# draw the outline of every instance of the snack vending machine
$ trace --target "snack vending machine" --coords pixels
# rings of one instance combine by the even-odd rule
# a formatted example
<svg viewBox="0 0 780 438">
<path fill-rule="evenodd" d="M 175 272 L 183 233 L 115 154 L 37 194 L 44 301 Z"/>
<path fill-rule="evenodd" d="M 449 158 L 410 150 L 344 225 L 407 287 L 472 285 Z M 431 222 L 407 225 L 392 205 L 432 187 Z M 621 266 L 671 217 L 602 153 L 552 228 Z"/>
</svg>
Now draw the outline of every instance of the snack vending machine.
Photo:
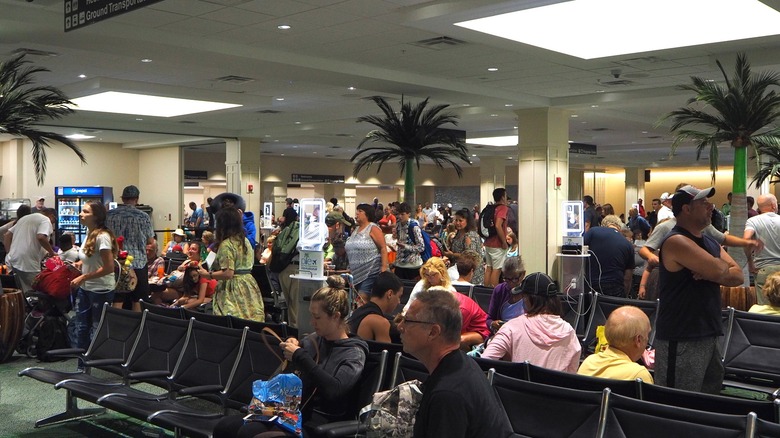
<svg viewBox="0 0 780 438">
<path fill-rule="evenodd" d="M 58 237 L 64 233 L 69 232 L 73 233 L 75 237 L 75 245 L 81 245 L 86 239 L 86 227 L 81 225 L 79 221 L 79 214 L 83 205 L 87 203 L 96 202 L 104 204 L 108 210 L 107 205 L 113 201 L 113 192 L 112 187 L 93 186 L 77 187 L 64 186 L 55 188 L 55 207 L 57 215 L 57 219 L 56 228 Z"/>
</svg>

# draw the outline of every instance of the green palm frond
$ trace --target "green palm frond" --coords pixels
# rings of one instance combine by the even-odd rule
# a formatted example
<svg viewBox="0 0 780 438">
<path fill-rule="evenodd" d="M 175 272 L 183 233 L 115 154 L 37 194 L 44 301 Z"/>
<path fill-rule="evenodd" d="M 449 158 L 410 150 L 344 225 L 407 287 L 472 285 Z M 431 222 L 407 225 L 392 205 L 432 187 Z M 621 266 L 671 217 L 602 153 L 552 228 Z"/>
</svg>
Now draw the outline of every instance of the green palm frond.
<svg viewBox="0 0 780 438">
<path fill-rule="evenodd" d="M 428 107 L 429 99 L 424 100 L 415 105 L 408 102 L 402 103 L 400 111 L 396 112 L 392 106 L 382 97 L 376 96 L 372 98 L 384 115 L 368 115 L 357 118 L 357 122 L 372 124 L 377 128 L 367 133 L 358 146 L 358 151 L 350 158 L 354 165 L 354 175 L 375 165 L 379 171 L 384 163 L 397 160 L 401 174 L 412 172 L 416 169 L 409 168 L 412 162 L 418 171 L 423 160 L 427 159 L 440 167 L 451 165 L 460 177 L 463 171 L 460 162 L 470 163 L 468 156 L 468 150 L 463 138 L 453 131 L 445 128 L 446 125 L 458 126 L 458 116 L 447 111 L 448 105 L 439 104 Z M 413 187 L 406 187 L 406 193 L 413 192 Z"/>
<path fill-rule="evenodd" d="M 659 123 L 671 120 L 670 131 L 675 135 L 670 149 L 673 154 L 680 145 L 690 142 L 697 148 L 697 160 L 707 150 L 714 181 L 719 159 L 718 148 L 725 143 L 736 148 L 756 147 L 760 144 L 765 145 L 774 144 L 780 141 L 779 132 L 771 127 L 780 116 L 780 95 L 772 88 L 780 86 L 780 75 L 775 72 L 753 73 L 745 54 L 738 54 L 733 76 L 729 77 L 719 60 L 717 64 L 723 76 L 723 84 L 699 77 L 691 77 L 691 83 L 679 86 L 678 89 L 691 92 L 695 95 L 689 99 L 686 106 L 675 110 L 665 115 Z"/>
<path fill-rule="evenodd" d="M 770 145 L 768 144 L 757 148 L 762 160 L 761 164 L 752 181 L 759 185 L 768 179 L 771 184 L 774 184 L 780 182 L 780 143 Z"/>
<path fill-rule="evenodd" d="M 61 90 L 50 86 L 33 86 L 36 74 L 50 71 L 42 67 L 30 66 L 31 62 L 24 59 L 24 55 L 19 55 L 0 64 L 0 134 L 6 134 L 28 138 L 32 143 L 32 155 L 35 174 L 38 185 L 43 185 L 46 172 L 46 148 L 50 148 L 54 142 L 61 143 L 73 150 L 83 163 L 86 163 L 86 158 L 78 146 L 65 136 L 55 133 L 36 130 L 34 126 L 51 119 L 59 119 L 72 113 L 73 109 L 68 106 L 72 104 Z"/>
</svg>

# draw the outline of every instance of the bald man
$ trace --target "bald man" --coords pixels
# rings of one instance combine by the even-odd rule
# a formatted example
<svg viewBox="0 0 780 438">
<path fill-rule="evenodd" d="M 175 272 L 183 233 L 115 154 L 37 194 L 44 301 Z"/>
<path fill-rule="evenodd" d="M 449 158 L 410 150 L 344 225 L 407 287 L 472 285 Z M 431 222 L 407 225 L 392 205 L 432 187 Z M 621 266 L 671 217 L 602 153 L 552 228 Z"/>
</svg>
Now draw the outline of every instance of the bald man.
<svg viewBox="0 0 780 438">
<path fill-rule="evenodd" d="M 647 383 L 654 383 L 648 369 L 635 362 L 641 357 L 647 346 L 651 329 L 649 320 L 646 314 L 638 308 L 633 306 L 623 306 L 613 311 L 609 316 L 605 326 L 605 335 L 609 344 L 606 350 L 588 356 L 579 367 L 577 374 L 621 380 L 634 380 L 638 378 Z"/>
<path fill-rule="evenodd" d="M 752 247 L 744 247 L 750 272 L 755 274 L 756 295 L 758 304 L 765 305 L 769 303 L 763 292 L 763 285 L 769 275 L 780 270 L 780 217 L 777 213 L 778 207 L 777 198 L 771 194 L 765 194 L 758 197 L 758 207 L 760 214 L 747 220 L 743 236 L 745 240 L 759 239 L 764 242 L 764 250 L 757 251 Z"/>
</svg>

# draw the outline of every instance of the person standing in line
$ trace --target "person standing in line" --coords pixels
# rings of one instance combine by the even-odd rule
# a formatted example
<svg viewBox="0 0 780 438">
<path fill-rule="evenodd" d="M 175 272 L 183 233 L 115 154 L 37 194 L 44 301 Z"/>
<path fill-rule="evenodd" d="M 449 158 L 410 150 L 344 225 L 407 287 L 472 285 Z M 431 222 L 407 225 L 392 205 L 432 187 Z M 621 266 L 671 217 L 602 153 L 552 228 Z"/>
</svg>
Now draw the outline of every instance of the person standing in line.
<svg viewBox="0 0 780 438">
<path fill-rule="evenodd" d="M 114 266 L 114 260 L 119 251 L 115 236 L 106 225 L 107 212 L 104 205 L 99 202 L 93 202 L 83 206 L 79 216 L 80 223 L 87 227 L 87 237 L 79 251 L 79 260 L 77 264 L 81 269 L 82 274 L 71 281 L 71 288 L 77 288 L 76 299 L 74 306 L 76 311 L 75 322 L 75 328 L 76 348 L 87 349 L 99 324 L 104 304 L 113 302 L 115 285 Z"/>
<path fill-rule="evenodd" d="M 451 242 L 450 251 L 445 251 L 443 255 L 452 261 L 456 261 L 461 254 L 467 250 L 471 250 L 480 255 L 480 259 L 475 269 L 472 279 L 472 283 L 478 285 L 483 284 L 485 276 L 485 267 L 482 259 L 483 249 L 482 240 L 476 231 L 477 227 L 472 215 L 467 208 L 455 211 L 453 223 L 456 229 L 456 233 Z"/>
<path fill-rule="evenodd" d="M 45 207 L 45 197 L 43 196 L 39 196 L 41 197 L 38 197 L 35 204 L 31 209 L 31 210 L 34 214 L 36 212 L 40 213 L 44 211 L 47 207 Z"/>
<path fill-rule="evenodd" d="M 506 255 L 506 251 L 509 246 L 506 239 L 508 224 L 507 218 L 509 209 L 506 204 L 507 197 L 505 188 L 498 188 L 493 191 L 493 197 L 496 205 L 494 216 L 494 222 L 496 230 L 496 234 L 487 238 L 484 243 L 486 258 L 486 267 L 484 277 L 484 286 L 493 287 L 498 284 Z"/>
<path fill-rule="evenodd" d="M 701 190 L 689 185 L 678 189 L 672 199 L 672 209 L 677 221 L 675 226 L 666 238 L 660 248 L 660 304 L 656 326 L 657 333 L 654 345 L 656 349 L 655 382 L 660 385 L 693 391 L 717 394 L 721 391 L 724 372 L 718 340 L 722 333 L 720 285 L 737 286 L 743 282 L 742 270 L 715 240 L 702 232 L 710 223 L 714 206 L 708 200 L 716 191 L 712 187 Z"/>
<path fill-rule="evenodd" d="M 137 277 L 138 281 L 136 288 L 133 292 L 122 297 L 122 301 L 114 303 L 115 307 L 125 307 L 141 312 L 140 300 L 148 297 L 150 292 L 148 279 L 147 254 L 146 249 L 148 245 L 156 245 L 155 237 L 150 216 L 137 208 L 140 192 L 136 186 L 130 185 L 123 189 L 121 198 L 123 202 L 106 214 L 106 227 L 116 236 L 122 236 L 124 240 L 123 249 L 127 251 L 129 255 L 133 256 L 132 267 Z"/>
<path fill-rule="evenodd" d="M 244 319 L 265 322 L 264 305 L 259 287 L 251 272 L 254 261 L 254 252 L 248 240 L 245 236 L 241 213 L 238 209 L 231 207 L 226 207 L 219 210 L 216 215 L 217 224 L 216 237 L 218 244 L 216 266 L 208 266 L 209 270 L 199 267 L 200 278 L 214 279 L 219 280 L 212 300 L 214 313 L 218 315 L 231 315 Z"/>
<path fill-rule="evenodd" d="M 373 222 L 376 209 L 368 204 L 359 204 L 356 209 L 355 217 L 357 225 L 355 230 L 345 243 L 345 247 L 354 284 L 364 302 L 368 302 L 376 276 L 381 272 L 388 270 L 388 261 L 387 250 L 384 235 L 378 225 Z"/>
<path fill-rule="evenodd" d="M 743 236 L 744 240 L 756 238 L 763 240 L 765 246 L 761 252 L 755 252 L 753 247 L 744 247 L 744 251 L 747 257 L 749 270 L 755 275 L 755 283 L 757 303 L 764 306 L 769 303 L 763 291 L 763 285 L 770 274 L 780 271 L 780 217 L 777 213 L 778 207 L 777 198 L 771 194 L 765 194 L 758 197 L 758 206 L 760 214 L 747 220 Z"/>
<path fill-rule="evenodd" d="M 31 292 L 34 279 L 41 270 L 41 260 L 45 257 L 51 257 L 55 255 L 49 239 L 53 231 L 53 226 L 56 216 L 55 209 L 47 208 L 41 212 L 29 214 L 17 220 L 15 224 L 4 234 L 4 244 L 7 249 L 6 262 L 13 269 L 19 286 L 25 294 Z"/>
<path fill-rule="evenodd" d="M 204 229 L 204 213 L 202 209 L 198 207 L 195 202 L 190 202 L 189 205 L 190 209 L 193 211 L 190 216 L 187 224 L 190 229 L 195 233 L 195 238 L 200 238 Z"/>
</svg>

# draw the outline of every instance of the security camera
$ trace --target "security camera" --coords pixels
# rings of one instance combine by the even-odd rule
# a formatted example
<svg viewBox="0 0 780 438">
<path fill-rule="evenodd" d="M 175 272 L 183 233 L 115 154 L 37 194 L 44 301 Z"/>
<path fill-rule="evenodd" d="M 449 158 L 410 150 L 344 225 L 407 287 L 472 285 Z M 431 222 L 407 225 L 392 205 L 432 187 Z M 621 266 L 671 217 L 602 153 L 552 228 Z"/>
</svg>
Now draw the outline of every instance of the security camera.
<svg viewBox="0 0 780 438">
<path fill-rule="evenodd" d="M 610 72 L 614 78 L 617 79 L 621 76 L 622 71 L 619 69 L 614 69 Z"/>
</svg>

